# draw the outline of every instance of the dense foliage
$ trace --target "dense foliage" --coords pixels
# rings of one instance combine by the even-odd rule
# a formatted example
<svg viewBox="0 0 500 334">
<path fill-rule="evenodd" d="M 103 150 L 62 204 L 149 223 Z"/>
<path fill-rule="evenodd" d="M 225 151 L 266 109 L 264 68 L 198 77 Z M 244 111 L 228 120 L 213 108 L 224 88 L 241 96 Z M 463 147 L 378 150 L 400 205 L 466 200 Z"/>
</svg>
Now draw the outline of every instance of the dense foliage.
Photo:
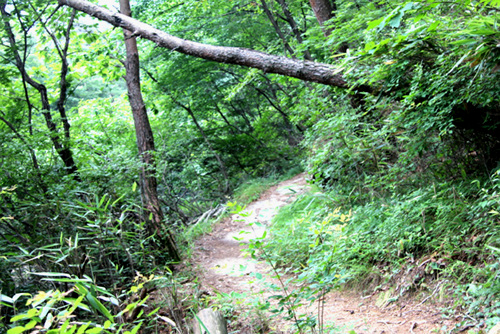
<svg viewBox="0 0 500 334">
<path fill-rule="evenodd" d="M 281 213 L 274 224 L 272 234 L 276 237 L 265 244 L 271 259 L 278 265 L 292 263 L 306 281 L 322 281 L 321 289 L 346 281 L 388 279 L 402 268 L 411 270 L 430 258 L 423 277 L 430 280 L 445 276 L 453 278 L 457 302 L 474 320 L 479 313 L 487 316 L 473 325 L 488 326 L 500 320 L 498 201 L 500 146 L 500 37 L 498 0 L 412 1 L 376 0 L 336 0 L 330 20 L 319 23 L 309 3 L 302 1 L 201 1 L 141 0 L 132 3 L 134 17 L 178 37 L 207 44 L 239 47 L 335 65 L 350 87 L 327 87 L 250 69 L 194 58 L 139 40 L 142 89 L 155 139 L 155 166 L 143 166 L 137 154 L 133 123 L 123 79 L 125 54 L 121 32 L 51 0 L 0 1 L 2 16 L 0 35 L 0 234 L 1 330 L 40 325 L 54 329 L 66 319 L 45 321 L 43 317 L 64 309 L 71 314 L 79 307 L 83 320 L 106 324 L 106 331 L 137 331 L 141 325 L 152 327 L 154 313 L 130 315 L 130 326 L 117 325 L 124 313 L 137 309 L 146 284 L 127 293 L 119 292 L 121 286 L 128 286 L 137 273 L 169 273 L 170 259 L 159 245 L 158 235 L 149 233 L 139 178 L 141 168 L 151 168 L 159 183 L 158 192 L 165 218 L 164 226 L 176 235 L 185 254 L 189 254 L 183 233 L 204 213 L 224 203 L 244 180 L 278 175 L 302 165 L 318 188 Z M 24 306 L 28 299 L 33 310 L 10 321 Z M 402 287 L 410 292 L 422 287 L 418 282 Z M 38 290 L 52 291 L 45 295 L 33 295 Z M 156 280 L 142 278 L 148 284 Z"/>
</svg>

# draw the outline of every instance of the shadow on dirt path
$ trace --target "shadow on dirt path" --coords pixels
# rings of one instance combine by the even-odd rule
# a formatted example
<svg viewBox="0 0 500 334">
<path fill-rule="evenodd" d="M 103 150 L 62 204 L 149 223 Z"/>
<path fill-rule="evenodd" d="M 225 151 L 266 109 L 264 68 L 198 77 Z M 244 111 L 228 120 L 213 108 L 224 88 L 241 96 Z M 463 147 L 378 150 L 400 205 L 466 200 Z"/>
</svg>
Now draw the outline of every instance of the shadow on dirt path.
<svg viewBox="0 0 500 334">
<path fill-rule="evenodd" d="M 249 205 L 244 212 L 250 213 L 247 218 L 234 215 L 215 226 L 212 232 L 202 237 L 197 241 L 193 255 L 193 263 L 199 267 L 201 288 L 209 294 L 238 292 L 262 298 L 269 298 L 272 293 L 268 291 L 264 282 L 255 279 L 255 273 L 265 276 L 272 276 L 270 265 L 262 261 L 256 261 L 245 255 L 245 241 L 262 235 L 274 216 L 282 206 L 292 203 L 297 197 L 310 189 L 305 179 L 305 174 L 301 174 L 272 187 L 262 194 L 260 198 Z M 456 323 L 455 319 L 443 319 L 438 304 L 431 304 L 431 297 L 427 301 L 403 300 L 389 303 L 384 299 L 384 291 L 367 296 L 363 296 L 353 291 L 334 291 L 325 296 L 324 303 L 324 325 L 334 324 L 336 329 L 333 333 L 379 334 L 436 333 L 447 333 Z M 274 333 L 294 333 L 287 322 L 276 319 L 268 322 Z M 253 333 L 248 326 L 242 326 L 232 330 L 232 333 Z M 317 314 L 317 303 L 301 311 Z M 249 226 L 253 222 L 262 223 L 263 227 Z M 235 237 L 243 240 L 236 241 Z"/>
</svg>

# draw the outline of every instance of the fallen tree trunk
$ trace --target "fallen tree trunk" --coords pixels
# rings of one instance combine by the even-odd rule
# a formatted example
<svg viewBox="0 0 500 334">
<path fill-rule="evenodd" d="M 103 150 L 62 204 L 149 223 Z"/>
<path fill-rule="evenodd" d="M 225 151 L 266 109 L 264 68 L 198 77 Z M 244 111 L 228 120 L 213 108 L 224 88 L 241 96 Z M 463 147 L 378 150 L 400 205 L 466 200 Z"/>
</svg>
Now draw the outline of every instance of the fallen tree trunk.
<svg viewBox="0 0 500 334">
<path fill-rule="evenodd" d="M 278 56 L 244 48 L 216 46 L 204 44 L 178 38 L 142 22 L 119 13 L 113 12 L 84 0 L 58 0 L 58 4 L 68 6 L 102 20 L 106 21 L 114 26 L 130 30 L 134 38 L 138 36 L 152 41 L 162 47 L 191 56 L 222 63 L 232 64 L 259 69 L 267 73 L 273 73 L 296 78 L 306 81 L 314 82 L 337 87 L 348 88 L 347 83 L 334 66 L 327 64 L 304 60 L 293 59 L 282 56 Z"/>
</svg>

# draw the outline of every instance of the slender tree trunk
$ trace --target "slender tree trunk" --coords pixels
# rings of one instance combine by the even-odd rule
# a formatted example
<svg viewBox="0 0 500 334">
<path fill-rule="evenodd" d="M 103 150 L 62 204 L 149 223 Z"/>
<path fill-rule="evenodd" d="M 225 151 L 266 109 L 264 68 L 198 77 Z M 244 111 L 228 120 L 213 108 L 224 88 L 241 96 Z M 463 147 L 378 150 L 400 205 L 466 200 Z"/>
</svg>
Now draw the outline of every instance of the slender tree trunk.
<svg viewBox="0 0 500 334">
<path fill-rule="evenodd" d="M 77 11 L 76 9 L 73 9 L 64 34 L 64 43 L 61 47 L 60 42 L 61 38 L 58 38 L 47 26 L 37 8 L 30 2 L 29 4 L 38 17 L 38 20 L 46 32 L 51 38 L 61 61 L 61 66 L 59 86 L 59 98 L 57 102 L 57 108 L 61 117 L 61 121 L 63 125 L 65 141 L 64 142 L 64 147 L 69 147 L 70 133 L 70 124 L 67 115 L 65 105 L 67 97 L 68 87 L 67 77 L 69 69 L 68 58 L 68 51 L 70 43 L 70 34 L 73 27 Z"/>
<path fill-rule="evenodd" d="M 287 139 L 290 146 L 297 146 L 300 141 L 298 138 L 302 136 L 295 136 L 292 123 L 289 117 L 278 104 L 273 102 L 271 98 L 269 97 L 265 91 L 255 86 L 252 87 L 265 98 L 274 109 L 282 116 L 285 127 L 285 131 L 287 132 Z M 297 125 L 297 129 L 302 132 L 304 131 Z"/>
<path fill-rule="evenodd" d="M 51 109 L 46 86 L 38 82 L 28 75 L 25 67 L 25 63 L 19 54 L 20 47 L 17 43 L 9 21 L 10 14 L 5 11 L 6 3 L 0 3 L 0 10 L 4 25 L 15 64 L 22 76 L 22 80 L 28 84 L 39 92 L 42 106 L 42 112 L 47 126 L 50 132 L 50 138 L 56 151 L 64 163 L 67 174 L 73 175 L 74 180 L 81 181 L 81 180 L 78 174 L 78 169 L 74 160 L 72 151 L 69 145 L 69 141 L 60 138 L 56 124 L 52 118 Z M 69 30 L 71 27 L 72 23 L 70 23 Z M 69 126 L 68 128 L 68 137 L 69 135 Z M 24 48 L 28 47 L 24 44 Z"/>
<path fill-rule="evenodd" d="M 215 109 L 224 121 L 228 126 L 228 128 L 232 135 L 234 135 L 236 134 L 234 130 L 239 131 L 237 132 L 242 133 L 242 131 L 234 125 L 230 123 L 226 116 L 224 115 L 222 111 L 218 105 L 217 101 L 213 100 Z"/>
<path fill-rule="evenodd" d="M 69 68 L 68 61 L 68 52 L 70 39 L 70 35 L 71 29 L 73 25 L 77 11 L 73 9 L 71 16 L 70 21 L 66 30 L 65 35 L 65 42 L 62 48 L 59 47 L 56 38 L 54 41 L 60 56 L 62 64 L 61 66 L 60 81 L 60 92 L 59 99 L 57 105 L 63 124 L 64 132 L 66 140 L 66 145 L 69 145 L 70 133 L 70 124 L 66 112 L 65 104 L 67 97 L 68 86 L 67 77 L 68 72 Z M 52 33 L 51 36 L 54 40 L 55 37 Z"/>
<path fill-rule="evenodd" d="M 264 12 L 273 26 L 276 32 L 282 41 L 285 48 L 292 58 L 295 58 L 295 53 L 294 51 L 289 44 L 278 23 L 274 16 L 270 10 L 265 0 L 261 0 L 261 5 Z"/>
<path fill-rule="evenodd" d="M 153 133 L 149 121 L 146 108 L 142 96 L 140 85 L 139 57 L 136 39 L 130 31 L 123 29 L 127 56 L 125 64 L 126 70 L 126 80 L 128 91 L 129 101 L 133 115 L 136 134 L 136 140 L 139 154 L 142 164 L 141 177 L 141 191 L 145 213 L 144 218 L 149 224 L 149 232 L 154 233 L 164 242 L 170 256 L 175 261 L 180 261 L 173 236 L 170 231 L 163 229 L 163 222 L 164 218 L 157 192 L 157 180 L 155 174 L 155 163 L 153 153 L 155 149 Z M 120 0 L 120 10 L 123 15 L 130 16 L 131 12 L 129 0 Z"/>
<path fill-rule="evenodd" d="M 291 13 L 285 0 L 276 0 L 280 5 L 281 6 L 287 22 L 290 26 L 294 35 L 298 43 L 301 44 L 303 43 L 302 33 L 298 27 L 296 22 Z M 304 52 L 304 58 L 308 60 L 312 60 L 311 54 L 307 48 Z"/>
</svg>

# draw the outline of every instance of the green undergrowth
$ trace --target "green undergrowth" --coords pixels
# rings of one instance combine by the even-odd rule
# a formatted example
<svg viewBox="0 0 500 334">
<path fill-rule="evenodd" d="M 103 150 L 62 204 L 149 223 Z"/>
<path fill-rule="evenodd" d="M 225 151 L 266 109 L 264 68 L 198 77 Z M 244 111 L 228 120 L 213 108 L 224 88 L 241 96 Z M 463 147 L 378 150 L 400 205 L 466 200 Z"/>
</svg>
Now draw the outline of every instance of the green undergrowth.
<svg viewBox="0 0 500 334">
<path fill-rule="evenodd" d="M 500 181 L 500 173 L 493 176 L 491 181 L 481 184 L 477 181 L 467 183 L 437 182 L 403 193 L 394 193 L 383 196 L 374 196 L 369 200 L 347 201 L 343 192 L 336 192 L 335 188 L 324 194 L 316 188 L 298 198 L 295 202 L 281 209 L 274 220 L 264 248 L 269 260 L 283 268 L 291 267 L 300 274 L 301 279 L 311 282 L 317 282 L 319 278 L 331 277 L 344 280 L 354 286 L 371 293 L 381 281 L 389 285 L 404 272 L 408 275 L 409 283 L 399 293 L 411 293 L 429 289 L 440 281 L 448 280 L 452 284 L 446 285 L 453 297 L 448 311 L 467 314 L 468 319 L 462 324 L 483 327 L 492 326 L 500 320 L 500 248 L 500 232 L 498 228 Z"/>
<path fill-rule="evenodd" d="M 178 242 L 182 245 L 182 248 L 185 258 L 190 258 L 196 240 L 212 231 L 214 225 L 226 218 L 231 214 L 225 209 L 222 214 L 214 217 L 207 216 L 205 219 L 203 215 L 199 217 L 191 224 L 182 226 L 179 234 L 177 237 Z M 232 201 L 237 203 L 242 206 L 246 206 L 253 201 L 259 198 L 262 193 L 277 182 L 277 177 L 271 177 L 269 178 L 257 178 L 248 180 L 242 183 L 235 191 L 230 202 Z"/>
<path fill-rule="evenodd" d="M 38 273 L 46 281 L 52 283 L 52 289 L 35 293 L 18 293 L 11 297 L 0 293 L 0 332 L 10 334 L 28 333 L 71 334 L 75 333 L 100 334 L 121 333 L 125 334 L 146 333 L 156 333 L 166 331 L 170 333 L 185 333 L 187 312 L 196 312 L 201 305 L 193 298 L 186 298 L 184 290 L 189 284 L 180 285 L 183 278 L 167 270 L 162 276 L 151 275 L 147 277 L 137 273 L 136 277 L 128 283 L 129 288 L 117 289 L 110 289 L 97 285 L 90 276 L 77 277 L 62 273 Z"/>
<path fill-rule="evenodd" d="M 274 174 L 267 177 L 255 178 L 244 181 L 238 186 L 228 203 L 237 203 L 239 206 L 244 207 L 256 200 L 268 189 L 282 181 L 289 179 L 303 171 L 302 166 L 292 168 L 282 175 Z M 202 236 L 211 232 L 214 225 L 231 215 L 230 210 L 220 210 L 221 214 L 214 217 L 209 216 L 205 218 L 201 215 L 193 224 L 182 226 L 177 238 L 181 246 L 186 258 L 190 258 L 194 241 Z"/>
<path fill-rule="evenodd" d="M 270 187 L 276 184 L 277 179 L 273 178 L 258 178 L 256 179 L 252 179 L 245 182 L 236 189 L 234 194 L 233 199 L 241 205 L 247 205 L 256 200 L 260 197 L 260 195 Z"/>
<path fill-rule="evenodd" d="M 289 179 L 303 171 L 302 167 L 297 163 L 297 166 L 290 169 L 285 173 L 280 175 L 276 174 L 266 177 L 250 179 L 245 181 L 238 186 L 235 191 L 232 197 L 232 201 L 238 202 L 237 203 L 242 206 L 245 206 L 258 199 L 262 193 L 263 193 L 272 186 L 282 181 Z"/>
</svg>

